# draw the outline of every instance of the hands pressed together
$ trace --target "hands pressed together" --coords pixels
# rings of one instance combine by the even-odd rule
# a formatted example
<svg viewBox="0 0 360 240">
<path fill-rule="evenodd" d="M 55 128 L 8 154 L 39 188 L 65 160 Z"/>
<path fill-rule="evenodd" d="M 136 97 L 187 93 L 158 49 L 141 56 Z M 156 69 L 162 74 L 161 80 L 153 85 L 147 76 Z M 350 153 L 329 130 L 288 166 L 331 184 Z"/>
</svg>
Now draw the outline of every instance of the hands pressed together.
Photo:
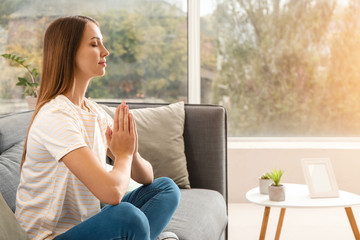
<svg viewBox="0 0 360 240">
<path fill-rule="evenodd" d="M 139 183 L 144 184 L 149 184 L 153 182 L 154 176 L 152 167 L 150 163 L 146 160 L 142 158 L 138 152 L 138 138 L 135 121 L 133 115 L 129 112 L 129 108 L 124 102 L 117 107 L 114 118 L 114 125 L 112 131 L 108 126 L 106 133 L 106 137 L 108 146 L 115 160 L 114 169 L 118 163 L 123 166 L 126 165 L 130 165 L 131 170 L 131 178 L 132 178 Z"/>
<path fill-rule="evenodd" d="M 136 127 L 135 122 L 133 115 L 129 111 L 129 107 L 123 101 L 117 108 L 115 113 L 114 120 L 113 131 L 107 126 L 106 137 L 108 146 L 110 150 L 116 159 L 131 159 L 132 161 L 133 156 L 137 153 L 138 143 Z"/>
</svg>

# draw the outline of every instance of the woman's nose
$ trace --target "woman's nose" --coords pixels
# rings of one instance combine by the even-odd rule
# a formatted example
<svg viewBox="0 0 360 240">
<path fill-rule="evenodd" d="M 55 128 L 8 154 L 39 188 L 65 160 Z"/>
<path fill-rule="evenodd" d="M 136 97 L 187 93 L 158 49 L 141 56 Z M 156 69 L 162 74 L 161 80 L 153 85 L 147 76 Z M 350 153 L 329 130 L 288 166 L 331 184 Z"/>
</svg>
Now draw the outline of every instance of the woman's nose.
<svg viewBox="0 0 360 240">
<path fill-rule="evenodd" d="M 104 47 L 103 48 L 102 57 L 105 57 L 109 55 L 109 51 Z"/>
</svg>

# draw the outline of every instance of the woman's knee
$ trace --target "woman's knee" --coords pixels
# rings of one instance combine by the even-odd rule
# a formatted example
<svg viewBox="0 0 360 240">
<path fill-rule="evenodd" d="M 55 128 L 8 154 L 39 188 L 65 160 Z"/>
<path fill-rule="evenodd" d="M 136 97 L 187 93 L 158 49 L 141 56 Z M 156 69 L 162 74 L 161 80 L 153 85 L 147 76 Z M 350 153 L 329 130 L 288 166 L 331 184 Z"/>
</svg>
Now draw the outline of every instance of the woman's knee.
<svg viewBox="0 0 360 240">
<path fill-rule="evenodd" d="M 130 203 L 125 202 L 121 202 L 120 204 L 112 206 L 108 209 L 109 213 L 108 217 L 109 222 L 116 222 L 119 227 L 127 229 L 127 230 L 131 236 L 135 231 L 137 236 L 144 236 L 144 239 L 147 239 L 146 236 L 149 236 L 150 228 L 148 220 L 144 213 L 139 209 Z"/>
<path fill-rule="evenodd" d="M 176 207 L 179 204 L 181 195 L 179 187 L 176 184 L 173 180 L 167 177 L 160 177 L 155 180 L 154 183 L 159 184 L 160 188 L 161 188 L 168 193 L 167 196 L 172 202 L 176 203 Z"/>
</svg>

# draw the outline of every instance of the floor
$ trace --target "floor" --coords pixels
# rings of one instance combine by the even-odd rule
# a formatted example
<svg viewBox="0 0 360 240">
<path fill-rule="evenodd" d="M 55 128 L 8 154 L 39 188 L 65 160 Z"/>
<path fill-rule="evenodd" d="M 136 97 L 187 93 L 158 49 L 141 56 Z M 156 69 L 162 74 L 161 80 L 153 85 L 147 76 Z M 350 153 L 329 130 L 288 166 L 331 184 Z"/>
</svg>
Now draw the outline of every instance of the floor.
<svg viewBox="0 0 360 240">
<path fill-rule="evenodd" d="M 350 240 L 355 239 L 344 208 L 326 208 L 316 209 L 290 208 L 286 210 L 280 240 L 320 240 L 324 239 L 329 240 Z M 229 240 L 252 240 L 259 239 L 260 230 L 264 211 L 264 207 L 249 203 L 229 203 Z M 280 208 L 271 208 L 267 230 L 265 239 L 274 239 L 280 210 Z M 360 226 L 360 206 L 356 206 L 352 208 L 358 227 Z"/>
</svg>

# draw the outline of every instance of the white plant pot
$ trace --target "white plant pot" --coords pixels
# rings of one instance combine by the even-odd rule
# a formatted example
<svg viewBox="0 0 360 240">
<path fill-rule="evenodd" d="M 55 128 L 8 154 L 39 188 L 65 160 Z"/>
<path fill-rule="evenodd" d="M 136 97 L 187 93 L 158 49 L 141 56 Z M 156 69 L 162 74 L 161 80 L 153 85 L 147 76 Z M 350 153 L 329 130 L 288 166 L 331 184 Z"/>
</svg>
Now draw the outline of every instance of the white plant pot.
<svg viewBox="0 0 360 240">
<path fill-rule="evenodd" d="M 26 96 L 26 98 L 25 98 L 28 104 L 28 109 L 30 110 L 34 110 L 37 102 L 37 98 L 30 96 Z"/>
<path fill-rule="evenodd" d="M 271 179 L 263 179 L 259 178 L 259 190 L 260 194 L 267 194 L 270 192 L 268 191 L 269 187 L 268 189 L 269 185 L 273 182 L 272 181 Z"/>
<path fill-rule="evenodd" d="M 272 184 L 268 186 L 269 196 L 269 200 L 272 201 L 284 201 L 285 199 L 285 188 L 284 186 L 280 184 L 279 186 L 274 186 L 276 185 Z"/>
</svg>

